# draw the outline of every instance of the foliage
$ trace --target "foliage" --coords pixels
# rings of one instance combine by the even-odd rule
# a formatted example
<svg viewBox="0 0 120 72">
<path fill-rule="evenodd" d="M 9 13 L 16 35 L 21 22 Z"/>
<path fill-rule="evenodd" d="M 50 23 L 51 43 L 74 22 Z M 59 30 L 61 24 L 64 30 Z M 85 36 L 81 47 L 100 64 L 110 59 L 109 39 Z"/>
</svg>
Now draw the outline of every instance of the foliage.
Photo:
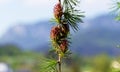
<svg viewBox="0 0 120 72">
<path fill-rule="evenodd" d="M 83 23 L 82 19 L 80 19 L 84 17 L 84 15 L 80 14 L 84 12 L 80 12 L 82 11 L 76 9 L 77 4 L 78 6 L 79 1 L 75 0 L 64 0 L 63 5 L 64 10 L 63 8 L 64 12 L 64 14 L 63 19 L 70 25 L 73 30 L 78 30 L 79 29 L 78 24 L 79 23 Z"/>
<path fill-rule="evenodd" d="M 19 48 L 13 45 L 4 45 L 6 46 L 2 45 L 4 46 L 0 46 L 0 56 L 5 55 L 10 55 L 10 56 L 14 55 L 18 55 L 21 51 Z"/>
<path fill-rule="evenodd" d="M 13 70 L 14 68 L 14 72 L 19 72 L 19 70 L 27 70 L 31 72 L 45 72 L 45 70 L 49 70 L 46 72 L 55 72 L 51 70 L 53 70 L 56 69 L 51 67 L 53 66 L 54 67 L 55 64 L 56 66 L 56 60 L 52 59 L 49 59 L 47 58 L 43 55 L 39 53 L 31 52 L 23 52 L 19 55 L 13 56 L 8 56 L 4 55 L 0 57 L 0 62 L 4 62 L 10 65 Z M 68 63 L 64 63 L 62 69 L 63 72 L 77 72 L 75 71 L 82 72 L 88 72 L 86 71 L 93 72 L 118 72 L 120 71 L 119 68 L 116 68 L 112 67 L 112 63 L 115 61 L 118 61 L 116 62 L 120 63 L 120 58 L 118 57 L 117 57 L 114 59 L 106 55 L 102 54 L 103 55 L 98 55 L 91 57 L 83 57 L 75 56 L 71 57 L 74 59 L 66 59 L 66 62 Z M 44 68 L 46 69 L 41 69 Z"/>
<path fill-rule="evenodd" d="M 41 70 L 41 72 L 56 72 L 57 70 L 56 66 L 57 64 L 56 60 L 52 59 L 43 59 L 43 60 L 40 66 Z"/>
<path fill-rule="evenodd" d="M 112 8 L 114 13 L 117 14 L 115 19 L 118 21 L 120 21 L 120 1 L 115 1 Z"/>
</svg>

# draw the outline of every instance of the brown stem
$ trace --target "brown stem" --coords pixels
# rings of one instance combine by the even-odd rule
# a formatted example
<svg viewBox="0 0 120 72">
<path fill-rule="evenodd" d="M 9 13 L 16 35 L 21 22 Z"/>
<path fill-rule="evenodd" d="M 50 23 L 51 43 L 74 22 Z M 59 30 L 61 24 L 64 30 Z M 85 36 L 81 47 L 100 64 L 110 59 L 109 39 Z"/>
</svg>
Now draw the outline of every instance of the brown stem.
<svg viewBox="0 0 120 72">
<path fill-rule="evenodd" d="M 61 55 L 59 53 L 58 58 L 58 71 L 61 72 Z"/>
<path fill-rule="evenodd" d="M 61 6 L 63 6 L 61 4 L 61 0 L 58 0 Z M 61 16 L 60 18 L 60 24 L 61 22 Z"/>
<path fill-rule="evenodd" d="M 61 0 L 59 0 L 60 5 L 61 4 Z"/>
<path fill-rule="evenodd" d="M 58 72 L 61 72 L 61 56 L 58 52 Z M 61 0 L 58 0 L 60 4 L 61 6 Z M 61 22 L 61 17 L 60 20 Z"/>
</svg>

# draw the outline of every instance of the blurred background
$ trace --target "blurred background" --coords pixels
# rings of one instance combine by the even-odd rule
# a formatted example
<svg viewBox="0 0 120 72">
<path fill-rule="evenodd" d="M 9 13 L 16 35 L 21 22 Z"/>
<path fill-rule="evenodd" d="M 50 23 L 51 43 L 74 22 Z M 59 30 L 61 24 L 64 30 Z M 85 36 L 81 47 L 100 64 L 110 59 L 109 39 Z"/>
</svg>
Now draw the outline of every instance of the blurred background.
<svg viewBox="0 0 120 72">
<path fill-rule="evenodd" d="M 53 25 L 50 21 L 51 18 L 53 18 L 53 8 L 57 1 L 58 0 L 0 0 L 0 72 L 41 72 L 40 66 L 42 61 L 42 59 L 47 58 L 49 54 L 48 53 L 50 48 L 51 48 L 49 35 L 50 31 L 50 30 Z M 84 12 L 85 18 L 82 20 L 85 22 L 79 25 L 80 29 L 79 31 L 74 33 L 75 32 L 71 31 L 72 37 L 71 35 L 71 40 L 72 44 L 70 45 L 70 49 L 72 52 L 72 59 L 68 59 L 67 63 L 63 65 L 63 72 L 120 72 L 120 42 L 120 22 L 114 20 L 115 16 L 115 15 L 111 13 L 112 9 L 111 8 L 113 5 L 114 1 L 112 0 L 81 0 L 78 9 L 79 9 Z"/>
</svg>

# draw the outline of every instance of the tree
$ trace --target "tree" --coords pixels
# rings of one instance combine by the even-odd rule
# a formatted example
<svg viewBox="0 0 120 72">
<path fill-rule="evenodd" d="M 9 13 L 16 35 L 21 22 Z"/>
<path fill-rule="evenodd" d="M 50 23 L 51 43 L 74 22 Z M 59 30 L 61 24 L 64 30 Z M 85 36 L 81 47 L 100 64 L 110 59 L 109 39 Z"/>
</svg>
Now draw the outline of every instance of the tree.
<svg viewBox="0 0 120 72">
<path fill-rule="evenodd" d="M 21 53 L 21 51 L 17 46 L 11 45 L 7 45 L 3 46 L 0 46 L 0 56 L 8 55 L 9 56 L 15 56 Z"/>
<path fill-rule="evenodd" d="M 58 72 L 62 72 L 61 67 L 63 57 L 64 58 L 70 54 L 70 50 L 68 49 L 71 42 L 70 41 L 70 26 L 74 31 L 78 31 L 79 29 L 78 25 L 79 23 L 83 23 L 82 19 L 80 19 L 84 17 L 85 16 L 80 13 L 82 13 L 81 11 L 76 9 L 76 6 L 78 6 L 79 1 L 75 0 L 62 0 L 64 1 L 58 0 L 58 3 L 55 5 L 54 10 L 54 18 L 52 19 L 56 25 L 53 26 L 51 30 L 50 35 L 52 45 L 52 49 L 53 51 L 51 52 L 55 52 L 57 61 L 55 60 L 47 60 L 47 64 L 43 64 L 46 65 L 45 67 L 43 66 L 46 70 L 46 72 L 53 72 L 51 71 Z"/>
</svg>

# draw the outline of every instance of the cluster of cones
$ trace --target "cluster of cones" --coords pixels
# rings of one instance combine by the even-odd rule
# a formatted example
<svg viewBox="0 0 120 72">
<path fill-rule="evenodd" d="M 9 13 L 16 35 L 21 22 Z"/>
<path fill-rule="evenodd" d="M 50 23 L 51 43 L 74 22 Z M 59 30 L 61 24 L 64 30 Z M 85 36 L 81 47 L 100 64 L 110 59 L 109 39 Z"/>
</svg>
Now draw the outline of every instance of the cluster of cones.
<svg viewBox="0 0 120 72">
<path fill-rule="evenodd" d="M 53 47 L 58 51 L 63 52 L 61 53 L 65 53 L 68 49 L 68 45 L 69 43 L 67 37 L 68 39 L 69 30 L 70 32 L 69 25 L 62 19 L 63 13 L 63 9 L 61 4 L 60 3 L 59 1 L 55 6 L 54 9 L 54 16 L 57 21 L 58 21 L 58 25 L 57 23 L 56 25 L 52 27 L 50 34 L 50 39 L 51 37 Z"/>
</svg>

